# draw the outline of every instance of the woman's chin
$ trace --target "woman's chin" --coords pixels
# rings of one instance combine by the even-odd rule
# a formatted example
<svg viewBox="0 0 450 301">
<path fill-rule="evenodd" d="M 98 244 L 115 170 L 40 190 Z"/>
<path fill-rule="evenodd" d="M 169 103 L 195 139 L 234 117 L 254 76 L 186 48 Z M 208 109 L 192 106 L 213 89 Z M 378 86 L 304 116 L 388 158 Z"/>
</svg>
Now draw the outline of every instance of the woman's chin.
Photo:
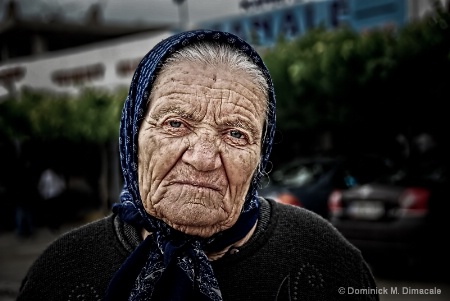
<svg viewBox="0 0 450 301">
<path fill-rule="evenodd" d="M 206 238 L 210 237 L 219 232 L 223 230 L 226 228 L 222 229 L 221 227 L 213 226 L 204 227 L 204 226 L 200 227 L 196 226 L 182 225 L 178 225 L 174 224 L 170 226 L 179 231 L 192 236 L 196 236 L 204 238 Z"/>
<path fill-rule="evenodd" d="M 235 223 L 234 219 L 230 219 L 230 216 L 220 209 L 207 209 L 204 207 L 200 210 L 180 210 L 175 213 L 177 214 L 169 215 L 166 214 L 160 218 L 170 226 L 175 229 L 186 234 L 201 237 L 209 237 L 219 232 L 229 228 Z"/>
</svg>

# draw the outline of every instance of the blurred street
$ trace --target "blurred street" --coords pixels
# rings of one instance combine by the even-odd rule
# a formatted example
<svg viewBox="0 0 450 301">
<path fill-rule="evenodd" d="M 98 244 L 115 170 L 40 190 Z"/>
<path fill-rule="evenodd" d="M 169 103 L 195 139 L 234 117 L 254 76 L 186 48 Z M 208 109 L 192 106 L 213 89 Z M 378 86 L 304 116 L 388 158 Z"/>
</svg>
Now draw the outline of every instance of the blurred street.
<svg viewBox="0 0 450 301">
<path fill-rule="evenodd" d="M 0 234 L 0 301 L 14 300 L 20 285 L 20 282 L 26 271 L 32 262 L 45 247 L 56 237 L 57 233 L 52 233 L 48 228 L 38 229 L 33 237 L 25 238 L 21 238 L 16 235 L 15 232 L 4 232 Z M 69 229 L 65 228 L 59 231 L 64 231 Z"/>
<path fill-rule="evenodd" d="M 21 280 L 29 267 L 39 254 L 44 250 L 47 245 L 59 235 L 79 225 L 80 223 L 65 224 L 57 231 L 51 231 L 45 227 L 36 229 L 35 235 L 28 238 L 20 238 L 13 232 L 0 232 L 0 301 L 15 301 Z M 401 279 L 392 279 L 378 278 L 376 274 L 378 286 L 380 293 L 380 300 L 385 301 L 395 301 L 399 300 L 418 301 L 437 301 L 450 300 L 450 284 L 447 282 L 433 281 L 435 282 L 425 282 L 409 281 Z M 90 217 L 91 220 L 96 217 Z"/>
<path fill-rule="evenodd" d="M 93 220 L 99 218 L 101 214 L 95 212 L 88 215 L 85 219 L 75 222 L 63 224 L 58 230 L 51 230 L 46 227 L 39 227 L 34 230 L 34 234 L 29 237 L 20 237 L 13 231 L 8 231 L 0 232 L 0 301 L 11 301 L 16 299 L 17 294 L 21 281 L 30 265 L 47 246 L 57 237 L 75 227 Z"/>
</svg>

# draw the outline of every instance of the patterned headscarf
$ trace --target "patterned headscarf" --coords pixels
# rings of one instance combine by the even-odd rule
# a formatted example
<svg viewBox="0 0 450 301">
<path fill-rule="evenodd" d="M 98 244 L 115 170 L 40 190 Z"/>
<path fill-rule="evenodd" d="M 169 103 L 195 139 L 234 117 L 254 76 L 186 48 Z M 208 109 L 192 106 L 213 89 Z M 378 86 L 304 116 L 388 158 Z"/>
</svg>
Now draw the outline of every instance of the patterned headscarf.
<svg viewBox="0 0 450 301">
<path fill-rule="evenodd" d="M 179 49 L 199 41 L 210 41 L 227 44 L 246 55 L 261 68 L 269 87 L 269 102 L 267 119 L 262 144 L 262 154 L 259 171 L 264 171 L 270 155 L 275 128 L 275 96 L 271 77 L 262 59 L 252 47 L 240 38 L 230 33 L 210 30 L 195 30 L 176 34 L 160 42 L 147 53 L 138 66 L 134 74 L 122 114 L 120 129 L 119 148 L 124 184 L 120 203 L 113 205 L 113 211 L 124 221 L 135 226 L 144 228 L 151 233 L 135 250 L 122 265 L 111 281 L 106 293 L 105 300 L 222 300 L 220 288 L 205 251 L 219 251 L 243 238 L 255 224 L 259 213 L 259 203 L 257 191 L 262 172 L 255 172 L 240 215 L 235 225 L 208 238 L 204 238 L 188 235 L 175 230 L 162 221 L 146 213 L 139 192 L 137 171 L 138 167 L 138 132 L 145 113 L 148 99 L 157 74 L 166 58 Z"/>
</svg>

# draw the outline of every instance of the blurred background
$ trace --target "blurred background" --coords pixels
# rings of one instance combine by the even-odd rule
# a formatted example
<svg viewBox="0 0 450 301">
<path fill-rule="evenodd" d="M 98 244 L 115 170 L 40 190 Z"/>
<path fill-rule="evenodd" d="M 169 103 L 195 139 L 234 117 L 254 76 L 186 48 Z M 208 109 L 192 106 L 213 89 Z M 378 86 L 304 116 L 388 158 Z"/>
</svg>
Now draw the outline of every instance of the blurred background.
<svg viewBox="0 0 450 301">
<path fill-rule="evenodd" d="M 0 0 L 0 207 L 0 271 L 0 296 L 14 296 L 17 282 L 33 259 L 50 240 L 69 228 L 107 215 L 113 203 L 118 202 L 122 181 L 118 155 L 118 129 L 121 111 L 134 70 L 140 60 L 156 43 L 178 31 L 198 28 L 219 29 L 235 33 L 248 41 L 259 50 L 273 77 L 277 99 L 277 131 L 270 166 L 261 184 L 260 194 L 278 201 L 306 208 L 328 219 L 353 243 L 362 250 L 380 281 L 419 281 L 419 286 L 448 284 L 449 249 L 444 238 L 449 229 L 449 156 L 447 103 L 450 84 L 450 1 L 446 0 L 184 0 Z M 381 300 L 397 300 L 403 296 L 383 296 Z M 21 250 L 24 245 L 27 249 L 26 257 Z M 16 253 L 24 255 L 13 260 Z M 5 284 L 12 282 L 12 290 Z M 409 295 L 405 299 L 416 300 Z"/>
</svg>

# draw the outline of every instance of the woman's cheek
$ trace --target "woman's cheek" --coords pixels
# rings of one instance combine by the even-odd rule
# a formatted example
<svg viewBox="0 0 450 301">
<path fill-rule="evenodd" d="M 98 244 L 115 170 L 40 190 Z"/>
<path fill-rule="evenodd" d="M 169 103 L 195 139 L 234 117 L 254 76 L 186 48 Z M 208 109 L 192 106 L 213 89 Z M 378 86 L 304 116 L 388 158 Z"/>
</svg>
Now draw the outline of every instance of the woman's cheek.
<svg viewBox="0 0 450 301">
<path fill-rule="evenodd" d="M 188 144 L 184 138 L 170 138 L 162 137 L 160 138 L 155 135 L 152 140 L 147 143 L 152 146 L 147 147 L 147 154 L 144 156 L 145 160 L 138 165 L 147 167 L 142 171 L 146 174 L 141 178 L 144 178 L 146 182 L 141 184 L 146 191 L 146 200 L 153 205 L 159 201 L 157 197 L 161 195 L 161 189 L 167 189 L 162 186 L 165 176 L 170 173 L 180 159 Z"/>
<path fill-rule="evenodd" d="M 240 194 L 246 194 L 251 182 L 252 177 L 257 168 L 259 156 L 260 152 L 253 149 L 243 154 L 242 152 L 236 153 L 231 153 L 225 161 L 228 161 L 228 163 L 224 161 L 230 183 L 230 187 L 237 187 Z"/>
</svg>

